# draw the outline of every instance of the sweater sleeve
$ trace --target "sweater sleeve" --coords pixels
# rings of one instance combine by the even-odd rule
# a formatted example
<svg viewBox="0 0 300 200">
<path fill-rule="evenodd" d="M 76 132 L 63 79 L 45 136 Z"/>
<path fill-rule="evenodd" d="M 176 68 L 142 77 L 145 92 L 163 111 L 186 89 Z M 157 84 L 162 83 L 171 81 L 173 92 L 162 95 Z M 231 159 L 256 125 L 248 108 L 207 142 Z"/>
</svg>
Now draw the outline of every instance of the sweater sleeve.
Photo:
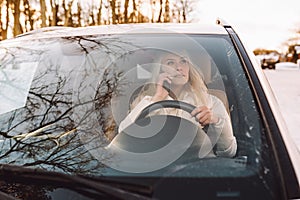
<svg viewBox="0 0 300 200">
<path fill-rule="evenodd" d="M 150 96 L 145 96 L 131 111 L 120 124 L 119 127 L 119 133 L 125 129 L 127 127 L 134 122 L 142 110 L 149 105 L 153 103 Z"/>
<path fill-rule="evenodd" d="M 219 121 L 211 127 L 213 128 L 208 130 L 214 130 L 208 132 L 209 137 L 212 139 L 212 143 L 216 143 L 216 147 L 215 152 L 217 156 L 227 157 L 231 157 L 235 156 L 237 149 L 237 144 L 235 136 L 234 138 L 232 127 L 231 120 L 228 114 L 224 105 L 221 100 L 214 96 L 211 96 L 213 104 L 212 110 L 214 114 L 214 115 L 218 116 L 219 120 Z M 209 134 L 214 134 L 212 135 Z"/>
</svg>

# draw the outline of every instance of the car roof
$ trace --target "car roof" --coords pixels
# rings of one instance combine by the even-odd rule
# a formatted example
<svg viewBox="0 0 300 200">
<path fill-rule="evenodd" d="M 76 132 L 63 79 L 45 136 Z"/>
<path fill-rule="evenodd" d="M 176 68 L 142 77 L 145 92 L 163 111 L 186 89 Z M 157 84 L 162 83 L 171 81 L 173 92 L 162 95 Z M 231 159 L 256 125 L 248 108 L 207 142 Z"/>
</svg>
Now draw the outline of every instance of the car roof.
<svg viewBox="0 0 300 200">
<path fill-rule="evenodd" d="M 195 23 L 142 23 L 138 24 L 124 24 L 108 25 L 94 26 L 73 28 L 71 27 L 47 27 L 28 32 L 17 36 L 17 38 L 32 38 L 36 39 L 41 38 L 50 38 L 72 36 L 78 36 L 104 34 L 110 34 L 147 33 L 173 33 L 196 34 L 227 34 L 226 30 L 220 25 L 215 24 Z"/>
</svg>

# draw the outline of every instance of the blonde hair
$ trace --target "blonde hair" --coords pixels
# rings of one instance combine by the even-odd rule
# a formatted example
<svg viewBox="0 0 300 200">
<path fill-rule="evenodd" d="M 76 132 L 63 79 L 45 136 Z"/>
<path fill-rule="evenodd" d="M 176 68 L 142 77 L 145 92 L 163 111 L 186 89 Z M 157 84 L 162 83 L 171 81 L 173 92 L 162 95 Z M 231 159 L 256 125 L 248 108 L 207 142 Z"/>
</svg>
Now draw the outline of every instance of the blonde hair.
<svg viewBox="0 0 300 200">
<path fill-rule="evenodd" d="M 207 87 L 204 82 L 204 77 L 202 73 L 192 62 L 190 58 L 187 53 L 184 51 L 180 53 L 167 52 L 162 54 L 159 58 L 157 63 L 153 63 L 152 75 L 152 79 L 150 84 L 146 84 L 141 90 L 138 95 L 137 98 L 136 97 L 130 106 L 132 110 L 145 96 L 152 96 L 155 94 L 156 90 L 156 83 L 158 78 L 161 71 L 162 63 L 163 58 L 167 55 L 172 54 L 178 56 L 183 56 L 188 60 L 189 66 L 189 78 L 188 83 L 185 84 L 185 88 L 179 96 L 174 98 L 181 100 L 185 93 L 186 94 L 192 94 L 192 97 L 195 103 L 200 103 L 203 105 L 207 105 L 208 101 L 208 91 Z"/>
</svg>

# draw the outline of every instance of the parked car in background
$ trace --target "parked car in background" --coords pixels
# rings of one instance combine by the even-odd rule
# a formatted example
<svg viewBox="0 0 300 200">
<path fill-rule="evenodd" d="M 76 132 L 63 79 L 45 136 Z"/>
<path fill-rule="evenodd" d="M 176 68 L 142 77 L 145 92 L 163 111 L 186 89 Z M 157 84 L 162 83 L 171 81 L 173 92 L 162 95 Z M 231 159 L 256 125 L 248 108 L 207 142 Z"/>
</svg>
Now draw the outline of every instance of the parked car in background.
<svg viewBox="0 0 300 200">
<path fill-rule="evenodd" d="M 299 64 L 300 60 L 299 62 L 300 58 L 300 44 L 293 44 L 295 45 L 290 45 L 288 49 L 288 51 L 286 57 L 288 62 L 292 62 L 298 64 Z"/>
<path fill-rule="evenodd" d="M 269 51 L 265 52 L 261 54 L 256 55 L 257 57 L 260 61 L 262 69 L 267 69 L 265 68 L 271 69 L 275 69 L 276 64 L 280 62 L 281 57 L 279 53 L 275 51 Z"/>
<path fill-rule="evenodd" d="M 32 32 L 0 43 L 0 166 L 0 199 L 190 199 L 293 199 L 300 198 L 299 182 L 300 170 L 299 152 L 290 137 L 269 85 L 260 66 L 255 61 L 254 55 L 246 49 L 231 25 L 218 20 L 216 24 L 138 24 L 58 29 Z M 201 127 L 183 117 L 170 115 L 156 115 L 156 109 L 164 108 L 187 111 L 187 116 L 196 105 L 191 105 L 176 100 L 159 102 L 148 107 L 126 128 L 120 131 L 119 126 L 129 112 L 132 103 L 143 89 L 155 85 L 153 71 L 158 70 L 160 55 L 164 52 L 184 52 L 201 73 L 208 91 L 214 98 L 219 99 L 230 117 L 232 130 L 237 142 L 237 153 L 231 157 L 219 157 L 215 145 L 220 138 L 210 138 L 211 145 L 203 146 L 204 140 L 200 136 L 211 136 L 217 131 L 213 125 Z M 206 157 L 208 151 L 213 154 Z"/>
</svg>

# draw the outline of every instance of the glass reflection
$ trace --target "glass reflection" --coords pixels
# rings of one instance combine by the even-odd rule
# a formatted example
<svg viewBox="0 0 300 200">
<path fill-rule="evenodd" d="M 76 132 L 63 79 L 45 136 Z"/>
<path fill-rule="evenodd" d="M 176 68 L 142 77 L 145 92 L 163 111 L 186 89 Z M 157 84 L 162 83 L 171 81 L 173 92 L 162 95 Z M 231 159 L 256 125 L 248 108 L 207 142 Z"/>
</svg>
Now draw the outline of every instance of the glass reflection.
<svg viewBox="0 0 300 200">
<path fill-rule="evenodd" d="M 155 65 L 157 54 L 163 50 L 172 50 L 185 47 L 190 54 L 193 61 L 202 70 L 205 81 L 210 91 L 218 90 L 223 92 L 227 110 L 236 124 L 233 128 L 235 133 L 242 133 L 247 130 L 247 136 L 254 137 L 253 133 L 259 133 L 259 127 L 257 121 L 258 117 L 254 114 L 254 118 L 243 122 L 244 115 L 237 112 L 235 100 L 229 96 L 229 103 L 225 91 L 232 91 L 231 84 L 240 82 L 238 75 L 234 76 L 235 80 L 228 83 L 230 77 L 224 72 L 226 65 L 218 62 L 215 58 L 210 57 L 214 52 L 207 51 L 197 42 L 197 47 L 185 43 L 187 39 L 179 40 L 175 43 L 176 37 L 159 41 L 156 36 L 147 36 L 138 39 L 133 36 L 82 36 L 80 37 L 66 37 L 57 39 L 37 40 L 31 44 L 24 43 L 20 46 L 7 49 L 1 49 L 1 72 L 3 77 L 8 66 L 16 66 L 21 63 L 28 63 L 23 67 L 30 69 L 33 76 L 28 93 L 22 95 L 26 97 L 26 103 L 0 115 L 0 142 L 1 148 L 0 159 L 2 163 L 7 163 L 41 168 L 69 173 L 92 174 L 99 175 L 106 170 L 107 165 L 114 155 L 105 153 L 105 148 L 118 133 L 118 126 L 128 112 L 130 103 L 141 87 L 145 85 L 151 74 L 151 67 Z M 230 64 L 236 66 L 240 65 L 237 57 L 233 54 L 232 49 L 228 49 L 228 53 Z M 249 87 L 245 84 L 235 87 L 241 87 L 240 91 L 245 91 L 244 99 L 249 99 Z M 255 142 L 242 144 L 245 148 L 240 151 L 242 155 L 247 155 L 246 147 L 261 144 Z M 211 59 L 206 60 L 202 59 L 201 54 L 207 55 Z M 254 102 L 249 102 L 251 109 L 255 107 Z M 246 123 L 245 127 L 238 125 Z M 248 131 L 249 127 L 255 128 Z M 7 81 L 0 84 L 8 84 Z M 249 141 L 245 139 L 241 141 Z"/>
</svg>

